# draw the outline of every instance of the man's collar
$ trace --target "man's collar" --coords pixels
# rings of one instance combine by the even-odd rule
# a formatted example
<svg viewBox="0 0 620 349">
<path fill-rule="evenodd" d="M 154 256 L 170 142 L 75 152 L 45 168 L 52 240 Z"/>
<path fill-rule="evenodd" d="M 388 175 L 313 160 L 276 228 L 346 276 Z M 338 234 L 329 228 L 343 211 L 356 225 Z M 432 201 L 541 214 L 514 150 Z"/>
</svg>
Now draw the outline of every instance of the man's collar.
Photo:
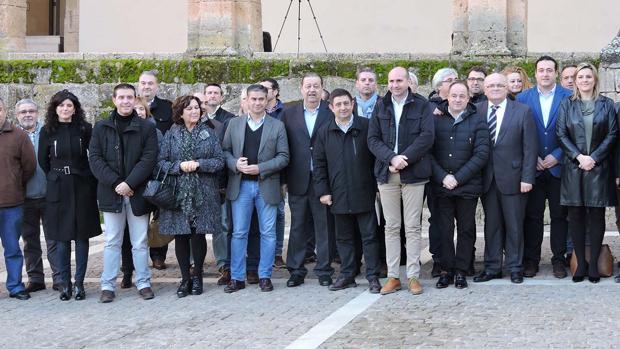
<svg viewBox="0 0 620 349">
<path fill-rule="evenodd" d="M 255 122 L 250 113 L 248 113 L 247 116 L 247 120 L 250 121 Z M 262 122 L 265 118 L 267 114 L 265 112 L 256 124 L 257 123 Z"/>
<path fill-rule="evenodd" d="M 509 99 L 505 98 L 503 101 L 496 105 L 501 109 L 506 109 L 507 101 Z M 488 104 L 488 109 L 495 105 L 490 100 Z"/>
<path fill-rule="evenodd" d="M 407 98 L 407 96 L 404 97 L 400 102 L 395 99 L 393 95 L 391 95 L 391 99 L 393 103 L 400 105 L 402 105 L 406 102 Z"/>
<path fill-rule="evenodd" d="M 545 93 L 542 91 L 538 85 L 536 86 L 538 94 L 540 95 L 547 96 L 553 96 L 555 92 L 557 85 L 557 83 L 554 83 L 553 87 L 549 92 Z"/>
<path fill-rule="evenodd" d="M 24 128 L 20 125 L 18 124 L 17 126 L 24 131 L 30 134 L 35 133 L 37 133 L 39 129 L 39 126 L 38 122 L 36 122 L 32 130 L 33 131 L 29 131 Z"/>
<path fill-rule="evenodd" d="M 207 115 L 209 119 L 213 119 L 217 113 L 221 106 L 219 105 L 218 105 L 213 113 L 209 113 L 207 110 Z"/>
<path fill-rule="evenodd" d="M 317 113 L 320 107 L 320 101 L 319 103 L 315 109 L 313 110 L 309 109 L 306 105 L 307 104 L 303 103 L 303 110 L 310 113 Z"/>
</svg>

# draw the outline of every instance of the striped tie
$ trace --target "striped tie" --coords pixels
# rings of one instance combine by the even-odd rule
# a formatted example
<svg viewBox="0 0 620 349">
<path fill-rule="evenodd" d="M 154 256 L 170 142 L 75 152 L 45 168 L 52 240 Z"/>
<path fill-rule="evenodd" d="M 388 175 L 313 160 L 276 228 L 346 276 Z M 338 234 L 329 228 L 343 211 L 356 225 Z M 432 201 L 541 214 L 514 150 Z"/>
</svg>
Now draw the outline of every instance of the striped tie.
<svg viewBox="0 0 620 349">
<path fill-rule="evenodd" d="M 496 113 L 499 106 L 493 105 L 491 108 L 491 112 L 488 119 L 488 123 L 490 135 L 493 144 L 494 144 L 496 140 L 496 128 L 497 124 Z"/>
</svg>

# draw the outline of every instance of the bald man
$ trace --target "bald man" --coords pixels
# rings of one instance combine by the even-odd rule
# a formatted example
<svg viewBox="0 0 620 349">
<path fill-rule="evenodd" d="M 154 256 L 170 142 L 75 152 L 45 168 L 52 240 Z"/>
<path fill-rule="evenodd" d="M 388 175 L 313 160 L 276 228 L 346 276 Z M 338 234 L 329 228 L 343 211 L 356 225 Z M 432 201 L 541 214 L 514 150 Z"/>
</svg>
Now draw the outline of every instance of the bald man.
<svg viewBox="0 0 620 349">
<path fill-rule="evenodd" d="M 507 81 L 504 75 L 493 73 L 484 79 L 484 89 L 487 100 L 476 104 L 478 115 L 488 122 L 491 148 L 489 160 L 483 172 L 483 191 L 482 200 L 485 216 L 485 254 L 484 259 L 485 269 L 474 278 L 474 282 L 483 282 L 502 277 L 503 265 L 509 270 L 512 283 L 523 283 L 522 263 L 524 246 L 523 227 L 527 195 L 532 189 L 535 182 L 537 160 L 538 140 L 532 112 L 527 105 L 507 99 Z"/>
<path fill-rule="evenodd" d="M 409 291 L 415 295 L 421 294 L 423 290 L 419 280 L 419 267 L 421 231 L 421 217 L 425 185 L 431 176 L 431 163 L 428 154 L 434 142 L 434 124 L 432 110 L 428 102 L 417 94 L 412 93 L 409 87 L 409 74 L 405 68 L 397 67 L 388 72 L 388 92 L 375 106 L 370 122 L 368 134 L 368 147 L 376 157 L 375 172 L 386 222 L 385 229 L 386 257 L 388 269 L 388 280 L 380 291 L 383 295 L 395 292 L 401 289 L 399 274 L 400 256 L 401 196 L 404 210 L 407 259 L 407 274 Z"/>
</svg>

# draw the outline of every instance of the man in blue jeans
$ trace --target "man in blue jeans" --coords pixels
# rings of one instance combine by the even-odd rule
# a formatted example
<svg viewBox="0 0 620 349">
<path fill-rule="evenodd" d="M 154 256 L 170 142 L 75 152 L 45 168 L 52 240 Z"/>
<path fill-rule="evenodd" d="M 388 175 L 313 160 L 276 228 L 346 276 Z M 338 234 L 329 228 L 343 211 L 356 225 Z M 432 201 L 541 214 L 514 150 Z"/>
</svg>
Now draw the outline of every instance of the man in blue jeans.
<svg viewBox="0 0 620 349">
<path fill-rule="evenodd" d="M 0 238 L 3 248 L 7 274 L 6 286 L 9 292 L 10 297 L 25 301 L 31 297 L 26 290 L 22 280 L 23 255 L 19 245 L 23 215 L 23 204 L 25 200 L 26 186 L 29 179 L 34 175 L 36 167 L 36 160 L 33 146 L 27 134 L 19 128 L 13 126 L 6 118 L 6 108 L 4 102 L 0 98 L 0 166 L 5 172 L 0 178 Z"/>
<path fill-rule="evenodd" d="M 276 225 L 277 207 L 282 198 L 280 179 L 280 171 L 288 164 L 289 154 L 287 136 L 282 122 L 267 115 L 265 111 L 268 90 L 262 85 L 252 85 L 247 88 L 247 102 L 249 113 L 230 120 L 224 138 L 223 147 L 229 172 L 227 191 L 227 198 L 231 200 L 233 228 L 231 243 L 231 279 L 224 291 L 229 294 L 245 288 L 247 239 L 250 228 L 252 213 L 255 207 L 257 212 L 260 234 L 259 288 L 264 292 L 273 291 L 273 286 L 271 281 L 272 265 L 274 260 L 276 240 Z"/>
</svg>

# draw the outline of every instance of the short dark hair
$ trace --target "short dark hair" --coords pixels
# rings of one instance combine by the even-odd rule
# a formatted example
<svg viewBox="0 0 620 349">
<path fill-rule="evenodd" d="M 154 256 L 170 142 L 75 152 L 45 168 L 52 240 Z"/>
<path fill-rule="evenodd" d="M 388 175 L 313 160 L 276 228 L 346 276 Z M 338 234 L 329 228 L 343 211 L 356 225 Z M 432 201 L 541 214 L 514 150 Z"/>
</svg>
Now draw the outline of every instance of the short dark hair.
<svg viewBox="0 0 620 349">
<path fill-rule="evenodd" d="M 116 94 L 117 90 L 124 89 L 128 89 L 133 90 L 134 98 L 136 95 L 136 91 L 134 86 L 130 84 L 126 83 L 122 83 L 115 86 L 113 92 L 113 97 L 116 97 Z"/>
<path fill-rule="evenodd" d="M 552 61 L 554 64 L 554 70 L 557 71 L 558 69 L 558 62 L 552 57 L 547 55 L 543 55 L 536 60 L 535 65 L 535 69 L 537 69 L 537 66 L 539 62 L 544 61 Z"/>
<path fill-rule="evenodd" d="M 331 92 L 329 102 L 330 100 L 330 104 L 334 105 L 333 104 L 334 99 L 338 97 L 347 96 L 352 102 L 353 98 L 352 96 L 347 90 L 340 88 L 336 88 L 338 89 L 335 89 Z"/>
<path fill-rule="evenodd" d="M 221 93 L 223 93 L 223 89 L 222 89 L 221 85 L 220 85 L 216 83 L 210 83 L 205 86 L 204 90 L 205 92 L 207 88 L 212 86 L 215 87 L 219 88 Z"/>
<path fill-rule="evenodd" d="M 376 80 L 376 74 L 375 70 L 370 67 L 361 67 L 357 69 L 356 74 L 356 80 L 359 80 L 359 77 L 361 73 L 370 73 L 374 75 Z"/>
<path fill-rule="evenodd" d="M 280 90 L 278 82 L 275 79 L 271 78 L 266 78 L 261 81 L 262 82 L 269 82 L 271 85 L 272 90 L 276 90 L 278 91 L 276 94 L 276 98 L 278 98 L 280 94 Z"/>
<path fill-rule="evenodd" d="M 469 77 L 469 74 L 472 72 L 478 72 L 484 74 L 485 78 L 488 75 L 486 70 L 483 67 L 479 66 L 472 66 L 467 73 L 466 77 Z"/>
<path fill-rule="evenodd" d="M 250 92 L 261 92 L 265 94 L 267 97 L 268 92 L 267 88 L 262 85 L 258 84 L 253 84 L 249 86 L 248 86 L 246 90 L 247 95 L 249 95 Z"/>
<path fill-rule="evenodd" d="M 203 112 L 200 99 L 194 96 L 190 95 L 185 95 L 176 98 L 172 104 L 172 121 L 176 124 L 183 124 L 184 122 L 182 118 L 183 112 L 186 107 L 190 105 L 191 101 L 194 100 L 197 102 L 200 109 L 200 113 L 202 116 Z"/>
<path fill-rule="evenodd" d="M 561 70 L 561 73 L 565 72 L 563 71 L 569 68 L 577 68 L 577 65 L 575 64 L 569 64 L 564 66 L 563 66 Z"/>
<path fill-rule="evenodd" d="M 468 95 L 469 93 L 469 87 L 466 81 L 462 80 L 454 80 L 449 86 L 448 91 L 455 85 L 462 85 L 466 88 Z"/>
<path fill-rule="evenodd" d="M 322 86 L 323 84 L 323 79 L 318 73 L 312 72 L 307 72 L 302 76 L 301 83 L 303 85 L 305 79 L 307 78 L 316 77 L 320 79 L 320 82 Z"/>
</svg>

